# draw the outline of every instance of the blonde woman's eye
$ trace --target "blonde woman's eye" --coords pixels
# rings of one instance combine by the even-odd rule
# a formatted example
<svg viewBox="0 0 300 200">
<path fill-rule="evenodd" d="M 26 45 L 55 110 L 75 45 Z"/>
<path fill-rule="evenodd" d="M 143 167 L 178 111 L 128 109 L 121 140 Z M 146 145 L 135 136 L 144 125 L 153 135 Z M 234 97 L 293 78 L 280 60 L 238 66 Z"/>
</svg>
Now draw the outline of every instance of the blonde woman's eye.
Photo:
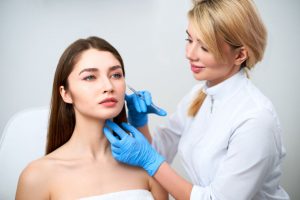
<svg viewBox="0 0 300 200">
<path fill-rule="evenodd" d="M 206 48 L 202 46 L 201 49 L 206 52 L 208 52 L 208 48 L 207 50 Z"/>
<path fill-rule="evenodd" d="M 83 80 L 90 81 L 95 79 L 97 78 L 93 75 L 89 75 L 89 76 L 84 77 Z"/>
<path fill-rule="evenodd" d="M 189 43 L 192 43 L 192 40 L 188 38 L 184 39 Z"/>
</svg>

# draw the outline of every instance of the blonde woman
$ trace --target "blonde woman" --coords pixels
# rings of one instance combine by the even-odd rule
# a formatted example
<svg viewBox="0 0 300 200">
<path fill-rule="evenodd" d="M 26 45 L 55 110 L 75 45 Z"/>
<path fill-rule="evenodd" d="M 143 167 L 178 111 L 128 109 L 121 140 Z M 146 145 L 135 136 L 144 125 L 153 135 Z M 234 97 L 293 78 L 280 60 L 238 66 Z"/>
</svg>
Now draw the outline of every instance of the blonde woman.
<svg viewBox="0 0 300 200">
<path fill-rule="evenodd" d="M 188 13 L 189 24 L 186 31 L 187 35 L 186 56 L 190 63 L 190 68 L 195 79 L 206 83 L 196 85 L 182 100 L 179 104 L 177 110 L 169 119 L 165 126 L 160 126 L 152 139 L 147 126 L 147 114 L 151 112 L 151 98 L 149 93 L 145 92 L 141 93 L 146 101 L 136 97 L 130 96 L 126 98 L 129 110 L 129 121 L 132 125 L 124 124 L 120 127 L 108 120 L 107 126 L 113 129 L 121 138 L 116 138 L 105 128 L 104 132 L 111 143 L 114 157 L 121 162 L 142 167 L 152 176 L 174 197 L 181 200 L 246 200 L 289 199 L 288 194 L 280 187 L 281 163 L 285 153 L 281 139 L 281 130 L 277 115 L 270 100 L 261 93 L 247 76 L 246 71 L 254 67 L 256 63 L 262 60 L 266 44 L 266 30 L 255 7 L 254 3 L 250 0 L 199 0 L 193 2 L 193 7 Z M 177 174 L 169 165 L 177 152 L 181 158 L 182 164 L 190 178 L 190 182 Z M 133 137 L 127 135 L 122 129 L 131 132 Z M 145 138 L 150 140 L 151 146 Z"/>
<path fill-rule="evenodd" d="M 34 161 L 27 166 L 20 176 L 16 196 L 16 200 L 72 200 L 76 199 L 89 200 L 107 200 L 118 199 L 139 200 L 168 199 L 168 195 L 156 181 L 140 168 L 127 166 L 117 162 L 113 158 L 109 143 L 104 135 L 102 130 L 106 119 L 113 119 L 117 124 L 126 121 L 126 114 L 124 106 L 125 88 L 125 73 L 122 59 L 117 50 L 106 41 L 97 37 L 90 37 L 86 39 L 80 39 L 71 44 L 64 52 L 59 61 L 54 78 L 52 96 L 47 143 L 46 156 Z"/>
</svg>

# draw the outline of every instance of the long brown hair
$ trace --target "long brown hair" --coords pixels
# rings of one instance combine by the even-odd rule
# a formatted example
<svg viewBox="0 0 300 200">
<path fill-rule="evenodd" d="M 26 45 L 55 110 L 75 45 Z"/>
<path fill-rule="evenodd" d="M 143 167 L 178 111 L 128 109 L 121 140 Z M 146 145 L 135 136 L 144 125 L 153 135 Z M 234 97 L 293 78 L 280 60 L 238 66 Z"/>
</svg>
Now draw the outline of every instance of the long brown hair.
<svg viewBox="0 0 300 200">
<path fill-rule="evenodd" d="M 74 130 L 75 124 L 75 113 L 72 104 L 65 103 L 62 98 L 59 90 L 60 86 L 64 86 L 65 89 L 68 89 L 68 77 L 72 71 L 74 66 L 78 61 L 82 53 L 87 50 L 93 48 L 102 51 L 106 51 L 112 53 L 116 59 L 120 62 L 124 76 L 125 76 L 125 73 L 123 61 L 119 53 L 113 46 L 103 39 L 94 36 L 86 39 L 79 39 L 71 44 L 63 53 L 59 60 L 56 70 L 53 83 L 52 95 L 50 109 L 50 114 L 47 137 L 46 154 L 48 154 L 55 150 L 67 142 L 71 137 Z M 125 106 L 123 106 L 122 111 L 112 120 L 117 123 L 128 121 L 127 120 Z"/>
</svg>

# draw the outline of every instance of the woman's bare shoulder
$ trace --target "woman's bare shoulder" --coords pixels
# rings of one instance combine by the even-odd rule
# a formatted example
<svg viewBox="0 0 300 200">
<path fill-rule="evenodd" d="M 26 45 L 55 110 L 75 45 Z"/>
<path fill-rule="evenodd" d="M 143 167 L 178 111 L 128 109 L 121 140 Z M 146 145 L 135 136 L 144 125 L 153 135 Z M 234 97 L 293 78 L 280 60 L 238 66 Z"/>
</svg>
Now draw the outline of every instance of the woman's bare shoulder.
<svg viewBox="0 0 300 200">
<path fill-rule="evenodd" d="M 49 188 L 48 190 L 49 179 L 51 176 L 51 161 L 45 157 L 43 157 L 34 161 L 33 161 L 27 165 L 20 175 L 16 194 L 16 199 L 29 199 L 27 198 L 37 199 L 34 197 L 37 197 L 43 199 L 48 196 L 49 196 Z"/>
<path fill-rule="evenodd" d="M 44 156 L 44 157 L 41 158 L 33 161 L 26 166 L 22 172 L 19 179 L 25 181 L 29 183 L 33 183 L 45 180 L 46 179 L 50 176 L 51 176 L 51 166 L 53 165 L 51 160 Z"/>
</svg>

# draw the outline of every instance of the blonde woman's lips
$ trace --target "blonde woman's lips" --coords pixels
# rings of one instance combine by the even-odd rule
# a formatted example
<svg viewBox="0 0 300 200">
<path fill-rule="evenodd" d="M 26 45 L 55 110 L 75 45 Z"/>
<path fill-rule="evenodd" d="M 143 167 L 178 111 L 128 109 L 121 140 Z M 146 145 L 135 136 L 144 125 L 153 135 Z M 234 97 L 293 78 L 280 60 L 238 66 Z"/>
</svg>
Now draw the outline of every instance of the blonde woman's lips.
<svg viewBox="0 0 300 200">
<path fill-rule="evenodd" d="M 202 71 L 205 67 L 201 66 L 191 65 L 191 71 L 195 73 L 198 73 Z"/>
</svg>

